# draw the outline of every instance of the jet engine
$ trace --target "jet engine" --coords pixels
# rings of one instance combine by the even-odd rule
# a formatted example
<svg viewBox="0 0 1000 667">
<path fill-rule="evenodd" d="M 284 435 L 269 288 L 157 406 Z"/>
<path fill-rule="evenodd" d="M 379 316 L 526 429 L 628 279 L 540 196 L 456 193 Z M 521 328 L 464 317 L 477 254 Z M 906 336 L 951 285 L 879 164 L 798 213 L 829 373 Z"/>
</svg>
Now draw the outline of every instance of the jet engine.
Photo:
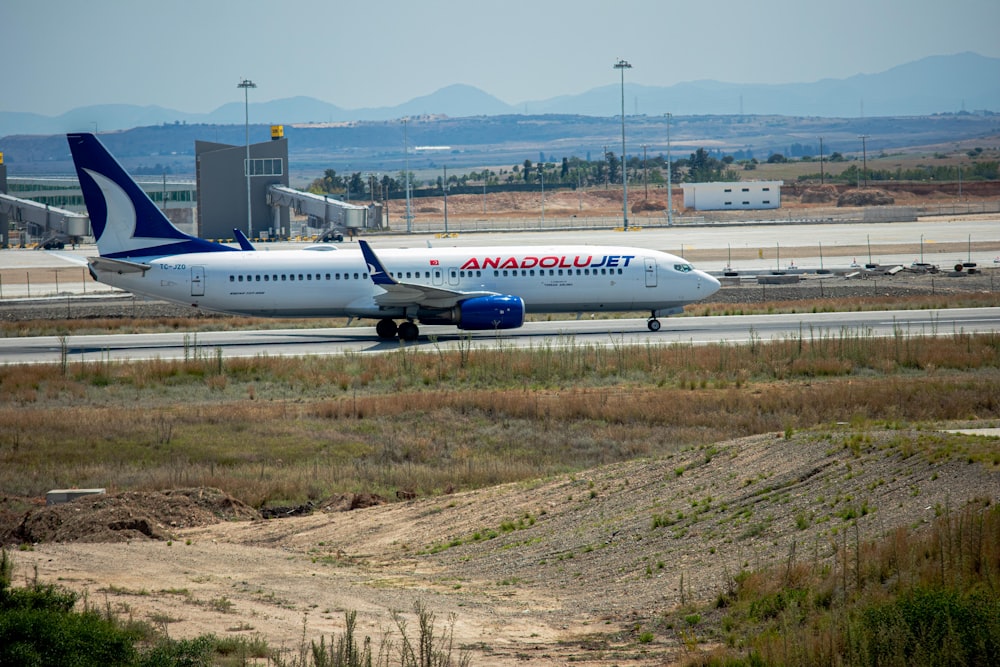
<svg viewBox="0 0 1000 667">
<path fill-rule="evenodd" d="M 524 302 L 520 297 L 509 295 L 496 295 L 471 298 L 460 303 L 455 307 L 443 313 L 421 315 L 420 322 L 427 324 L 452 324 L 463 330 L 492 330 L 517 328 L 523 326 L 525 311 Z"/>
</svg>

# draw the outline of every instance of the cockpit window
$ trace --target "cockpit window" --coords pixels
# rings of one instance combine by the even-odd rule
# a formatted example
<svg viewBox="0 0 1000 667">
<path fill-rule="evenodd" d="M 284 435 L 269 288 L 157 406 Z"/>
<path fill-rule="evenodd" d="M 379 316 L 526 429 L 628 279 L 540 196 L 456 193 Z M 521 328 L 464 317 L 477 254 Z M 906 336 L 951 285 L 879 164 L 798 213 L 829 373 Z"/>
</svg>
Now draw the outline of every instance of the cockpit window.
<svg viewBox="0 0 1000 667">
<path fill-rule="evenodd" d="M 673 268 L 677 271 L 682 273 L 691 272 L 693 269 L 691 265 L 687 264 L 675 264 Z"/>
</svg>

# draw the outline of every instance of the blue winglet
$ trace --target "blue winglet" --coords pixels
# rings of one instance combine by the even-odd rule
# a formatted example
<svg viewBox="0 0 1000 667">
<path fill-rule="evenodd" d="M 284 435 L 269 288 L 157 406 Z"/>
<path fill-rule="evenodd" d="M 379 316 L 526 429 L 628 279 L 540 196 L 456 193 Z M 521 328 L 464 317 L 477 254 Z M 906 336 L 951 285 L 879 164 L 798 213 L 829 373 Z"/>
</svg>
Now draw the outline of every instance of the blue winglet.
<svg viewBox="0 0 1000 667">
<path fill-rule="evenodd" d="M 373 283 L 380 286 L 397 284 L 397 281 L 390 276 L 366 240 L 358 240 Z"/>
<path fill-rule="evenodd" d="M 243 232 L 238 228 L 234 228 L 233 230 L 235 238 L 236 238 L 242 251 L 254 251 L 255 248 Z"/>
</svg>

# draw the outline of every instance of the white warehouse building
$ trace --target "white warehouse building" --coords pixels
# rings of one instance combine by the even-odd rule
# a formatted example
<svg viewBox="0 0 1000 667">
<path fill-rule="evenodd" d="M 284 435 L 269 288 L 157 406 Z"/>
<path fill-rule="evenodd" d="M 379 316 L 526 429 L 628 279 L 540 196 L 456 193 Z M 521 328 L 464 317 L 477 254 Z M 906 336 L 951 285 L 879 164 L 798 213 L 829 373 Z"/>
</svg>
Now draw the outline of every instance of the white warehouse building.
<svg viewBox="0 0 1000 667">
<path fill-rule="evenodd" d="M 781 187 L 784 181 L 748 181 L 746 182 L 715 182 L 682 184 L 685 208 L 702 211 L 717 210 L 756 210 L 781 208 Z"/>
</svg>

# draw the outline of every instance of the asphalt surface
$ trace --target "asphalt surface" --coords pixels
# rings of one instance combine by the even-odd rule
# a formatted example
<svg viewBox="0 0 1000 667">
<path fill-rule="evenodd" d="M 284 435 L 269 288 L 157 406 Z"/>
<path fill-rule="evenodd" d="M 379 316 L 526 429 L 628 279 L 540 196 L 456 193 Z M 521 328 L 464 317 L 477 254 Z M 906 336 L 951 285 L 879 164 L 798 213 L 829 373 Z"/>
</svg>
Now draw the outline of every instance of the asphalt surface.
<svg viewBox="0 0 1000 667">
<path fill-rule="evenodd" d="M 741 343 L 779 339 L 854 336 L 932 335 L 1000 331 L 1000 308 L 976 308 L 915 311 L 887 311 L 675 318 L 662 320 L 663 328 L 657 333 L 649 332 L 644 319 L 559 321 L 527 323 L 523 328 L 499 332 L 458 332 L 452 327 L 421 326 L 421 339 L 412 343 L 378 340 L 373 327 L 206 332 L 23 337 L 0 339 L 0 363 L 58 363 L 62 362 L 159 359 L 228 358 L 260 355 L 291 356 L 392 353 L 403 349 L 422 351 L 507 348 L 536 349 L 582 345 L 613 347 L 680 344 Z"/>
</svg>

